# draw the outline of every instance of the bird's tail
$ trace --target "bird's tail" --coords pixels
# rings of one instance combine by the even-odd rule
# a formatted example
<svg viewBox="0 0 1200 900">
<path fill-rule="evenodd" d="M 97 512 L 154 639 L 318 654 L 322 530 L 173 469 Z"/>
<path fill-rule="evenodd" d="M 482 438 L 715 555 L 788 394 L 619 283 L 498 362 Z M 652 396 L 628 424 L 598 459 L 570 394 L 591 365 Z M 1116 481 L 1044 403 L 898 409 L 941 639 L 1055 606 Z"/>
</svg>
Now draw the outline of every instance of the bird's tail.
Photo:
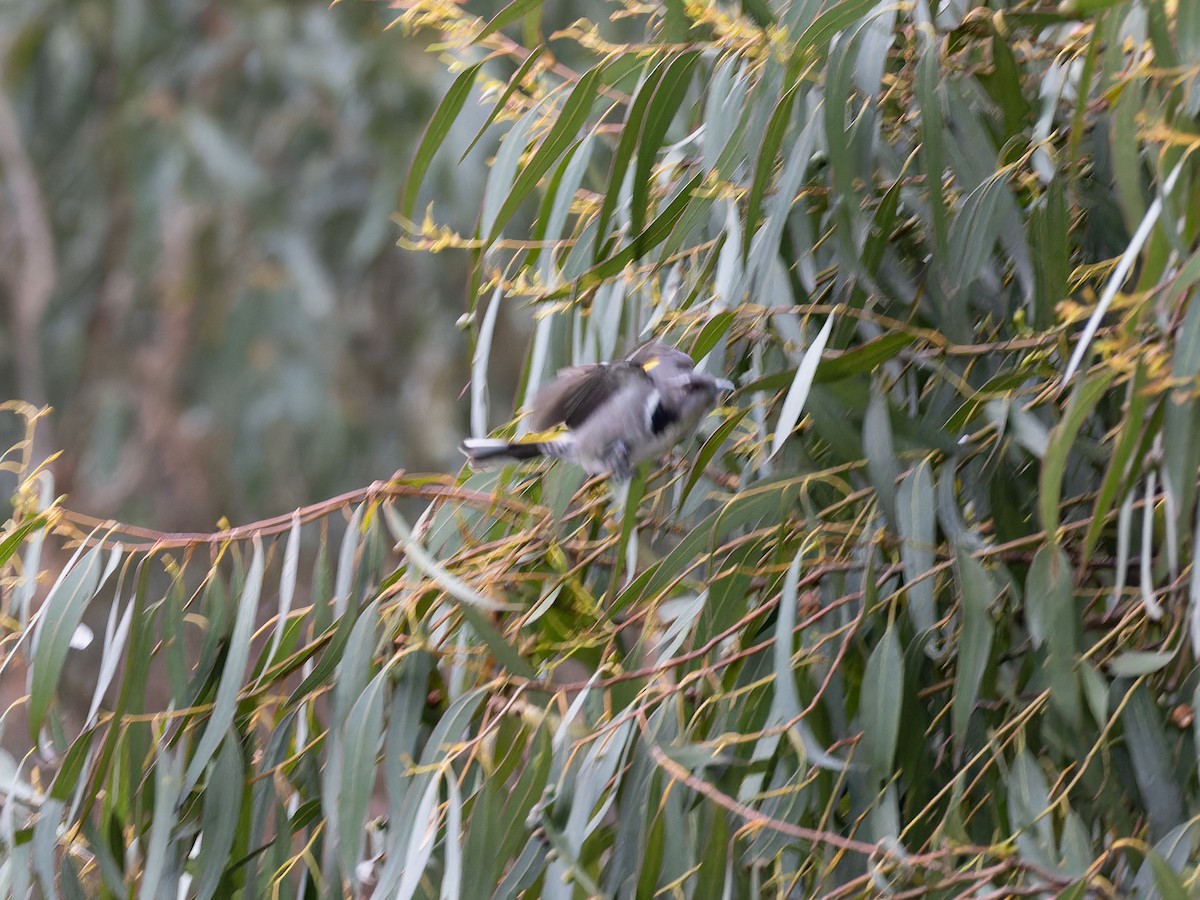
<svg viewBox="0 0 1200 900">
<path fill-rule="evenodd" d="M 516 462 L 526 461 L 542 457 L 561 458 L 569 457 L 571 453 L 570 443 L 562 438 L 542 441 L 509 441 L 502 439 L 480 438 L 471 438 L 463 441 L 460 448 L 472 466 L 481 468 L 501 466 Z"/>
</svg>

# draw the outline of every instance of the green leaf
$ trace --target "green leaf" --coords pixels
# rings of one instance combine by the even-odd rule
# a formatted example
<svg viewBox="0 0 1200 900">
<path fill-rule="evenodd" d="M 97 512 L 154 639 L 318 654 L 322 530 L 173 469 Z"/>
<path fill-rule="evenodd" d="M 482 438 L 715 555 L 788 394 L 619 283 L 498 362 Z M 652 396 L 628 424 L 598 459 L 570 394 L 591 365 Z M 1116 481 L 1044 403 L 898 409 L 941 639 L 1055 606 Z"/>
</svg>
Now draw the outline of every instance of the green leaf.
<svg viewBox="0 0 1200 900">
<path fill-rule="evenodd" d="M 927 576 L 933 566 L 936 530 L 936 499 L 931 467 L 927 457 L 901 480 L 897 496 L 897 515 L 899 530 L 903 541 L 901 550 L 908 601 L 907 612 L 913 626 L 922 638 L 928 653 L 936 650 L 936 618 L 933 579 Z"/>
<path fill-rule="evenodd" d="M 890 623 L 867 661 L 863 681 L 859 715 L 864 734 L 868 768 L 873 782 L 881 786 L 891 778 L 898 740 L 904 696 L 904 670 L 902 649 L 894 625 Z"/>
<path fill-rule="evenodd" d="M 568 152 L 552 177 L 546 189 L 541 210 L 533 231 L 534 240 L 546 242 L 548 246 L 531 251 L 528 264 L 539 263 L 539 274 L 543 283 L 551 288 L 556 285 L 557 274 L 555 270 L 555 244 L 561 239 L 571 205 L 582 182 L 587 167 L 591 161 L 596 132 L 594 128 L 576 148 Z M 545 319 L 539 325 L 539 329 L 549 327 L 551 319 Z M 540 372 L 542 367 L 531 360 L 532 369 Z"/>
<path fill-rule="evenodd" d="M 820 55 L 838 33 L 872 11 L 879 5 L 877 0 L 842 0 L 825 8 L 800 36 L 793 51 L 798 54 L 802 53 L 809 58 Z"/>
<path fill-rule="evenodd" d="M 783 402 L 775 428 L 768 459 L 773 458 L 779 451 L 790 436 L 801 416 L 817 368 L 821 360 L 821 356 L 832 329 L 834 316 L 830 313 L 817 336 L 806 350 L 798 367 L 790 388 Z"/>
<path fill-rule="evenodd" d="M 463 70 L 457 77 L 439 104 L 419 143 L 408 172 L 401 208 L 404 217 L 411 220 L 421 183 L 435 154 L 449 133 L 472 90 L 482 63 L 476 63 Z"/>
<path fill-rule="evenodd" d="M 637 529 L 637 515 L 638 507 L 646 489 L 646 467 L 642 467 L 633 478 L 613 490 L 613 507 L 620 509 L 620 541 L 618 546 L 623 552 L 626 562 L 627 578 L 631 579 L 635 576 L 638 544 Z M 621 568 L 616 565 L 613 569 L 610 585 L 610 594 L 615 593 Z"/>
<path fill-rule="evenodd" d="M 288 627 L 288 619 L 295 593 L 298 574 L 300 544 L 302 529 L 301 519 L 298 510 L 293 516 L 292 523 L 285 548 L 283 565 L 281 573 L 276 621 L 268 651 L 263 656 L 263 669 L 255 683 L 261 683 L 261 679 L 280 647 Z"/>
<path fill-rule="evenodd" d="M 885 254 L 892 241 L 902 188 L 907 182 L 906 174 L 912 157 L 904 163 L 903 168 L 895 177 L 891 186 L 883 196 L 876 211 L 870 232 L 864 244 L 861 256 L 862 271 L 869 277 L 875 277 Z M 903 332 L 893 332 L 876 339 L 876 341 L 891 337 L 903 336 Z"/>
<path fill-rule="evenodd" d="M 1155 885 L 1158 889 L 1160 897 L 1164 900 L 1188 900 L 1194 896 L 1177 872 L 1169 866 L 1165 860 L 1153 851 L 1149 851 L 1148 860 L 1153 873 Z"/>
<path fill-rule="evenodd" d="M 153 636 L 146 620 L 147 601 L 146 592 L 150 566 L 143 560 L 138 565 L 137 583 L 134 592 L 131 621 L 134 625 L 128 655 L 124 660 L 126 667 L 120 690 L 111 711 L 113 721 L 120 721 L 127 711 L 140 712 L 143 707 L 142 693 L 145 687 Z M 119 745 L 128 742 L 131 730 L 109 727 L 94 766 L 94 771 L 107 773 Z M 96 792 L 86 791 L 81 794 L 82 802 L 79 813 L 79 821 L 87 820 L 97 799 Z"/>
<path fill-rule="evenodd" d="M 505 607 L 498 601 L 476 590 L 464 581 L 448 571 L 427 552 L 412 536 L 411 529 L 392 505 L 383 506 L 384 517 L 392 534 L 404 550 L 410 563 L 433 580 L 454 600 L 463 605 L 477 607 L 492 613 Z"/>
<path fill-rule="evenodd" d="M 621 195 L 627 169 L 639 144 L 651 101 L 670 65 L 674 60 L 675 56 L 666 56 L 650 71 L 639 86 L 627 109 L 620 139 L 613 154 L 607 186 L 598 216 L 593 255 L 593 264 L 600 263 L 607 247 L 609 223 Z"/>
<path fill-rule="evenodd" d="M 446 779 L 447 800 L 445 806 L 446 823 L 444 829 L 443 852 L 444 868 L 441 887 L 441 896 L 455 900 L 459 897 L 463 878 L 462 822 L 463 814 L 463 798 L 457 782 L 453 777 Z"/>
<path fill-rule="evenodd" d="M 343 872 L 353 873 L 358 860 L 362 858 L 366 818 L 374 792 L 377 775 L 377 756 L 383 731 L 383 714 L 392 675 L 390 666 L 385 665 L 366 687 L 354 703 L 343 723 L 343 744 L 337 819 L 338 841 Z"/>
<path fill-rule="evenodd" d="M 664 0 L 665 12 L 663 19 L 663 38 L 670 43 L 681 43 L 687 40 L 691 22 L 686 10 L 684 0 Z"/>
<path fill-rule="evenodd" d="M 509 99 L 522 85 L 537 61 L 541 58 L 545 51 L 544 47 L 538 46 L 531 51 L 518 69 L 513 74 L 482 125 L 460 155 L 459 161 L 461 164 L 506 107 Z"/>
<path fill-rule="evenodd" d="M 1146 390 L 1148 374 L 1144 359 L 1139 359 L 1135 365 L 1134 373 L 1127 390 L 1127 412 L 1119 428 L 1109 459 L 1109 464 L 1096 496 L 1091 518 L 1082 546 L 1081 558 L 1090 558 L 1100 535 L 1105 527 L 1119 488 L 1126 480 L 1135 448 L 1141 443 L 1147 432 L 1145 418 L 1146 411 L 1149 401 L 1149 394 Z"/>
<path fill-rule="evenodd" d="M 793 663 L 796 624 L 800 602 L 799 583 L 803 563 L 804 551 L 802 546 L 794 555 L 786 573 L 780 597 L 780 603 L 772 652 L 774 672 L 774 689 L 771 711 L 771 720 L 776 723 L 792 722 L 799 713 L 801 708 L 795 682 L 795 667 Z"/>
<path fill-rule="evenodd" d="M 966 289 L 977 276 L 999 237 L 1002 218 L 999 213 L 1001 201 L 1009 191 L 1008 180 L 1012 176 L 1014 167 L 1006 166 L 987 179 L 966 197 L 961 206 L 961 211 L 955 220 L 951 235 L 950 258 L 954 263 L 955 286 L 959 290 Z"/>
<path fill-rule="evenodd" d="M 833 382 L 856 375 L 872 372 L 881 364 L 888 361 L 913 344 L 916 339 L 914 335 L 901 332 L 891 332 L 860 345 L 852 349 L 829 355 L 822 359 L 814 377 L 814 383 L 821 384 Z"/>
<path fill-rule="evenodd" d="M 686 51 L 670 60 L 646 110 L 645 121 L 639 136 L 635 166 L 631 188 L 630 229 L 635 235 L 641 231 L 649 205 L 649 193 L 652 185 L 651 172 L 668 129 L 677 113 L 691 80 L 692 71 L 700 56 L 699 51 Z"/>
<path fill-rule="evenodd" d="M 380 598 L 369 604 L 355 620 L 353 628 L 337 666 L 333 687 L 333 700 L 330 719 L 334 728 L 340 728 L 345 725 L 352 710 L 373 678 L 377 667 L 376 654 L 380 641 Z"/>
<path fill-rule="evenodd" d="M 1017 845 L 1021 856 L 1040 865 L 1053 866 L 1057 855 L 1053 833 L 1048 786 L 1044 774 L 1028 751 L 1023 748 L 1018 751 L 1007 777 L 1007 802 L 1009 827 L 1017 836 Z"/>
<path fill-rule="evenodd" d="M 348 613 L 339 617 L 333 625 L 309 645 L 302 657 L 306 661 L 309 655 L 323 648 L 320 658 L 297 687 L 292 692 L 281 710 L 288 713 L 306 699 L 310 693 L 321 688 L 342 660 L 343 653 L 357 622 L 358 616 Z"/>
<path fill-rule="evenodd" d="M 1188 817 L 1183 804 L 1184 793 L 1176 779 L 1172 747 L 1174 742 L 1168 739 L 1162 716 L 1144 683 L 1136 683 L 1120 716 L 1133 775 L 1150 821 L 1152 835 L 1156 838 L 1162 837 Z"/>
<path fill-rule="evenodd" d="M 484 613 L 468 604 L 459 608 L 464 617 L 476 634 L 483 640 L 498 662 L 507 672 L 520 678 L 535 680 L 538 675 L 530 664 L 503 636 Z"/>
<path fill-rule="evenodd" d="M 533 10 L 542 6 L 543 0 L 514 0 L 499 11 L 471 40 L 472 44 L 478 43 L 507 26 L 519 20 Z"/>
<path fill-rule="evenodd" d="M 1051 372 L 1042 373 L 1038 371 L 1022 368 L 1016 371 L 1001 373 L 991 378 L 977 390 L 972 391 L 968 397 L 962 404 L 946 421 L 945 429 L 947 433 L 958 434 L 970 424 L 983 408 L 987 407 L 990 401 L 1007 397 L 1012 390 L 1025 384 L 1032 378 L 1049 376 Z"/>
<path fill-rule="evenodd" d="M 196 864 L 195 896 L 206 899 L 215 896 L 230 863 L 230 851 L 233 846 L 242 809 L 242 799 L 245 776 L 241 752 L 236 739 L 226 739 L 216 757 L 203 792 L 202 837 L 200 849 Z"/>
<path fill-rule="evenodd" d="M 1069 210 L 1063 180 L 1055 179 L 1047 188 L 1041 204 L 1030 211 L 1030 221 L 1032 226 L 1031 243 L 1039 250 L 1032 255 L 1035 268 L 1036 290 L 1033 300 L 1033 324 L 1035 328 L 1048 328 L 1052 325 L 1056 304 L 1068 296 L 1071 265 L 1071 241 L 1072 233 Z"/>
<path fill-rule="evenodd" d="M 942 106 L 941 71 L 939 67 L 941 51 L 932 29 L 918 31 L 920 49 L 916 72 L 915 95 L 920 110 L 921 138 L 920 149 L 928 201 L 929 214 L 932 226 L 933 248 L 938 257 L 948 258 L 949 229 L 947 204 L 943 187 L 946 151 L 943 143 L 947 136 Z"/>
<path fill-rule="evenodd" d="M 50 799 L 66 802 L 80 786 L 80 782 L 86 778 L 85 769 L 92 756 L 92 750 L 98 729 L 93 727 L 86 730 L 73 740 L 61 762 L 50 791 Z"/>
<path fill-rule="evenodd" d="M 687 480 L 684 485 L 677 506 L 682 509 L 687 499 L 717 453 L 746 415 L 750 412 L 750 408 L 742 408 L 722 422 L 705 441 L 693 459 Z"/>
<path fill-rule="evenodd" d="M 898 528 L 896 499 L 897 495 L 897 482 L 903 469 L 895 453 L 886 389 L 879 380 L 872 382 L 862 427 L 863 452 L 866 458 L 867 473 L 874 487 L 883 511 L 894 528 Z"/>
<path fill-rule="evenodd" d="M 165 873 L 170 842 L 177 826 L 177 805 L 182 794 L 186 793 L 180 781 L 183 753 L 170 751 L 165 745 L 159 745 L 154 768 L 154 799 L 153 812 L 146 844 L 145 859 L 140 888 L 138 895 L 139 900 L 150 900 L 160 896 L 160 886 Z"/>
<path fill-rule="evenodd" d="M 261 539 L 256 536 L 253 541 L 253 555 L 241 595 L 238 599 L 235 621 L 212 709 L 207 725 L 195 745 L 182 782 L 182 791 L 188 794 L 196 784 L 231 727 L 245 673 L 261 594 L 264 572 L 264 554 Z"/>
<path fill-rule="evenodd" d="M 1063 475 L 1076 438 L 1083 423 L 1107 390 L 1115 374 L 1111 368 L 1099 370 L 1076 387 L 1061 421 L 1052 429 L 1042 465 L 1039 482 L 1039 509 L 1041 525 L 1049 540 L 1057 541 L 1060 521 L 1059 512 Z"/>
<path fill-rule="evenodd" d="M 731 310 L 720 310 L 707 321 L 694 342 L 689 352 L 694 360 L 702 360 L 728 332 L 736 322 L 736 313 Z"/>
<path fill-rule="evenodd" d="M 362 524 L 367 503 L 362 503 L 355 508 L 344 531 L 339 549 L 331 603 L 334 615 L 341 616 L 354 605 L 352 601 L 359 564 L 358 559 L 365 543 Z"/>
<path fill-rule="evenodd" d="M 1064 15 L 1083 18 L 1096 14 L 1124 2 L 1124 0 L 1065 0 L 1058 6 L 1058 11 Z"/>
<path fill-rule="evenodd" d="M 67 568 L 52 588 L 40 611 L 33 639 L 31 662 L 31 683 L 28 707 L 28 720 L 31 735 L 36 738 L 53 698 L 70 649 L 70 642 L 81 621 L 85 608 L 101 586 L 102 547 L 96 546 Z M 119 548 L 115 550 L 106 571 L 111 572 L 122 555 Z"/>
<path fill-rule="evenodd" d="M 1080 689 L 1075 667 L 1078 644 L 1079 615 L 1074 601 L 1073 570 L 1064 552 L 1052 543 L 1042 546 L 1035 556 L 1027 577 L 1025 592 L 1026 614 L 1030 633 L 1035 646 L 1045 648 L 1045 671 L 1046 683 L 1051 692 L 1051 703 L 1072 727 L 1079 727 L 1081 720 Z"/>
<path fill-rule="evenodd" d="M 1107 667 L 1110 673 L 1116 677 L 1134 678 L 1160 671 L 1168 665 L 1176 656 L 1176 651 L 1146 651 L 1130 650 L 1118 653 L 1108 661 Z"/>
<path fill-rule="evenodd" d="M 981 81 L 1004 114 L 1006 140 L 1017 134 L 1026 124 L 1030 114 L 1030 104 L 1023 95 L 1022 72 L 1006 35 L 996 30 L 988 43 L 993 65 L 991 71 L 981 76 Z"/>
<path fill-rule="evenodd" d="M 550 294 L 547 299 L 562 297 L 582 289 L 589 289 L 606 279 L 620 272 L 627 266 L 667 238 L 671 230 L 684 214 L 690 204 L 694 202 L 694 191 L 702 184 L 703 173 L 696 173 L 676 194 L 644 231 L 621 250 L 580 275 L 575 285 L 567 285 Z"/>
<path fill-rule="evenodd" d="M 988 571 L 963 548 L 959 547 L 956 553 L 959 588 L 962 601 L 962 618 L 952 703 L 952 727 L 956 746 L 961 748 L 992 651 L 995 629 L 991 614 L 991 605 L 1000 594 Z"/>
<path fill-rule="evenodd" d="M 1177 387 L 1167 394 L 1162 431 L 1162 465 L 1163 485 L 1168 501 L 1166 508 L 1173 516 L 1168 534 L 1186 536 L 1196 497 L 1196 473 L 1200 466 L 1200 417 L 1197 413 L 1197 403 L 1191 391 Z M 1192 385 L 1200 375 L 1200 304 L 1192 300 L 1177 333 L 1172 360 L 1171 374 L 1173 385 Z M 1173 561 L 1176 547 L 1169 547 Z"/>
<path fill-rule="evenodd" d="M 492 896 L 504 900 L 515 900 L 519 897 L 529 896 L 528 891 L 545 869 L 548 862 L 549 848 L 543 835 L 535 832 L 528 840 L 517 859 L 509 869 Z"/>
<path fill-rule="evenodd" d="M 485 437 L 488 432 L 487 424 L 489 407 L 488 368 L 495 330 L 495 326 L 504 295 L 502 286 L 497 283 L 478 330 L 472 355 L 470 412 L 471 434 L 477 437 Z"/>
<path fill-rule="evenodd" d="M 745 242 L 743 260 L 748 258 L 752 236 L 757 228 L 763 200 L 775 169 L 777 157 L 796 103 L 796 94 L 801 82 L 797 81 L 787 88 L 775 105 L 759 146 L 745 216 Z"/>
<path fill-rule="evenodd" d="M 58 846 L 58 831 L 62 822 L 64 811 L 60 802 L 48 801 L 41 804 L 32 830 L 31 851 L 33 872 L 41 889 L 41 896 L 58 898 L 57 888 L 61 867 L 55 859 Z"/>
<path fill-rule="evenodd" d="M 713 66 L 708 81 L 703 113 L 705 129 L 701 138 L 702 162 L 704 168 L 723 181 L 732 178 L 731 164 L 741 161 L 743 139 L 746 135 L 745 125 L 748 115 L 754 111 L 754 105 L 746 102 L 750 83 L 750 74 L 747 61 L 731 55 L 716 62 Z"/>
<path fill-rule="evenodd" d="M 24 520 L 10 532 L 0 539 L 0 567 L 4 566 L 12 556 L 22 545 L 25 539 L 31 532 L 44 528 L 48 520 L 45 515 L 38 515 Z"/>
<path fill-rule="evenodd" d="M 553 124 L 531 158 L 521 166 L 511 188 L 505 196 L 494 218 L 481 224 L 481 229 L 487 236 L 488 242 L 494 242 L 520 205 L 533 190 L 542 177 L 578 138 L 578 132 L 586 120 L 597 97 L 597 86 L 604 67 L 602 62 L 586 72 L 579 80 L 561 109 L 553 118 Z"/>
<path fill-rule="evenodd" d="M 396 823 L 402 827 L 398 832 L 403 841 L 397 843 L 396 851 L 400 852 L 403 865 L 403 875 L 398 888 L 393 895 L 399 900 L 410 900 L 415 896 L 432 854 L 439 817 L 437 806 L 441 774 L 439 769 L 429 781 L 410 821 Z"/>
</svg>

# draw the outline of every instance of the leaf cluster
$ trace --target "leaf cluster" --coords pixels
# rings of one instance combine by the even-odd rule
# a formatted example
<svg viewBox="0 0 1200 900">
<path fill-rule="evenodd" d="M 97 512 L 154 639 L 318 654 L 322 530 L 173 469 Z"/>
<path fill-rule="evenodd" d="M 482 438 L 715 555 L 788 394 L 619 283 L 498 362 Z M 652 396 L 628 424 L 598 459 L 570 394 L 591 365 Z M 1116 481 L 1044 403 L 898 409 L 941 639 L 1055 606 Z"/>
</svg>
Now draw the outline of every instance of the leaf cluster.
<svg viewBox="0 0 1200 900">
<path fill-rule="evenodd" d="M 519 403 L 558 365 L 608 358 L 651 334 L 673 341 L 740 384 L 691 449 L 618 491 L 568 468 L 394 479 L 281 519 L 210 536 L 145 534 L 106 525 L 88 537 L 43 604 L 6 609 L 32 666 L 28 713 L 58 773 L 30 780 L 26 824 L 1 835 L 43 888 L 73 880 L 116 894 L 197 879 L 209 896 L 235 889 L 464 896 L 965 896 L 1185 896 L 1196 889 L 1200 580 L 1195 567 L 1200 313 L 1192 302 L 1200 225 L 1194 146 L 1200 13 L 1160 0 L 960 7 L 872 2 L 620 5 L 618 22 L 644 26 L 636 42 L 585 20 L 543 37 L 541 4 L 517 0 L 486 23 L 453 4 L 408 0 L 402 21 L 438 32 L 467 67 L 439 108 L 417 153 L 407 203 L 485 74 L 501 83 L 488 119 L 504 126 L 472 235 L 437 230 L 437 246 L 471 250 L 474 347 L 473 409 L 484 415 L 497 304 L 528 302 L 538 315 Z M 117 578 L 105 649 L 120 690 L 74 730 L 60 722 L 52 690 L 80 608 Z M 8 526 L 23 552 L 16 591 L 27 590 L 46 529 L 24 517 Z M 156 666 L 165 670 L 169 699 L 146 701 Z M 416 496 L 428 505 L 410 525 L 395 501 Z M 92 524 L 60 508 L 59 529 Z"/>
</svg>

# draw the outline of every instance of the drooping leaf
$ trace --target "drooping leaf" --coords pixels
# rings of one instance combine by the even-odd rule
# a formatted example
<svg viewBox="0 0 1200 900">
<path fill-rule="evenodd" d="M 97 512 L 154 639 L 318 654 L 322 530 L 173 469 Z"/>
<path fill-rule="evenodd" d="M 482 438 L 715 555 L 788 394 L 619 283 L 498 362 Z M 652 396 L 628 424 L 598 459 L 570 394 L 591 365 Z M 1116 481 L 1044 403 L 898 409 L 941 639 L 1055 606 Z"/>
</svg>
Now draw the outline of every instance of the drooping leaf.
<svg viewBox="0 0 1200 900">
<path fill-rule="evenodd" d="M 404 216 L 411 220 L 420 187 L 424 177 L 436 153 L 445 140 L 471 92 L 482 63 L 477 63 L 464 69 L 457 77 L 439 104 L 422 137 L 409 168 L 401 209 Z"/>
<path fill-rule="evenodd" d="M 928 459 L 924 459 L 901 480 L 896 499 L 898 526 L 903 541 L 901 553 L 904 564 L 908 615 L 914 627 L 922 636 L 928 651 L 934 651 L 936 616 L 934 602 L 934 585 L 928 574 L 932 567 L 936 526 L 936 500 L 931 468 Z"/>
<path fill-rule="evenodd" d="M 1051 540 L 1057 539 L 1060 516 L 1060 502 L 1063 476 L 1074 444 L 1083 421 L 1092 411 L 1112 382 L 1114 374 L 1111 370 L 1102 370 L 1079 385 L 1074 392 L 1061 421 L 1051 432 L 1050 440 L 1043 459 L 1039 488 L 1039 509 L 1042 528 Z"/>
<path fill-rule="evenodd" d="M 834 316 L 830 315 L 802 358 L 788 392 L 783 402 L 775 428 L 769 458 L 776 455 L 790 436 L 803 411 L 805 402 L 825 346 L 833 327 Z"/>
<path fill-rule="evenodd" d="M 957 746 L 961 747 L 992 652 L 995 629 L 991 616 L 991 606 L 999 592 L 985 568 L 960 546 L 956 555 L 958 581 L 962 602 L 961 632 L 958 645 L 958 664 L 956 672 L 952 708 L 953 732 Z"/>
<path fill-rule="evenodd" d="M 33 639 L 28 719 L 31 733 L 36 735 L 49 708 L 70 649 L 72 637 L 79 626 L 86 606 L 119 563 L 122 553 L 119 547 L 113 551 L 103 571 L 103 547 L 95 546 L 81 557 L 73 560 L 53 587 L 39 613 Z"/>
<path fill-rule="evenodd" d="M 541 6 L 544 0 L 512 0 L 492 17 L 480 31 L 472 38 L 472 43 L 478 43 L 507 26 L 519 20 L 533 10 Z"/>
<path fill-rule="evenodd" d="M 208 720 L 192 751 L 190 759 L 182 776 L 181 789 L 184 793 L 191 792 L 227 734 L 232 723 L 246 670 L 254 624 L 257 616 L 263 583 L 265 562 L 261 539 L 255 538 L 253 542 L 253 555 L 237 605 L 233 630 L 230 636 L 227 653 Z"/>
<path fill-rule="evenodd" d="M 894 625 L 889 625 L 868 659 L 864 673 L 860 711 L 867 743 L 867 763 L 873 780 L 877 785 L 886 782 L 893 770 L 893 763 L 899 734 L 904 694 L 904 670 L 901 647 Z"/>
</svg>

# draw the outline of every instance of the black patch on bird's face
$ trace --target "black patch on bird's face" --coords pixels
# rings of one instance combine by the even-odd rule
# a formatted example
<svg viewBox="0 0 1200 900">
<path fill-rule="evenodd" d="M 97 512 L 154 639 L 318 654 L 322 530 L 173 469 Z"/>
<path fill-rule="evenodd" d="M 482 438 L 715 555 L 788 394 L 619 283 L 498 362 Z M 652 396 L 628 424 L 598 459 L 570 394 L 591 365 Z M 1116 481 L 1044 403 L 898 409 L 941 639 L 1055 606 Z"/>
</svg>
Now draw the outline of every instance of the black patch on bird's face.
<svg viewBox="0 0 1200 900">
<path fill-rule="evenodd" d="M 651 412 L 649 421 L 651 433 L 657 436 L 661 434 L 671 425 L 677 421 L 679 417 L 677 411 L 664 406 L 660 398 L 655 404 Z"/>
</svg>

